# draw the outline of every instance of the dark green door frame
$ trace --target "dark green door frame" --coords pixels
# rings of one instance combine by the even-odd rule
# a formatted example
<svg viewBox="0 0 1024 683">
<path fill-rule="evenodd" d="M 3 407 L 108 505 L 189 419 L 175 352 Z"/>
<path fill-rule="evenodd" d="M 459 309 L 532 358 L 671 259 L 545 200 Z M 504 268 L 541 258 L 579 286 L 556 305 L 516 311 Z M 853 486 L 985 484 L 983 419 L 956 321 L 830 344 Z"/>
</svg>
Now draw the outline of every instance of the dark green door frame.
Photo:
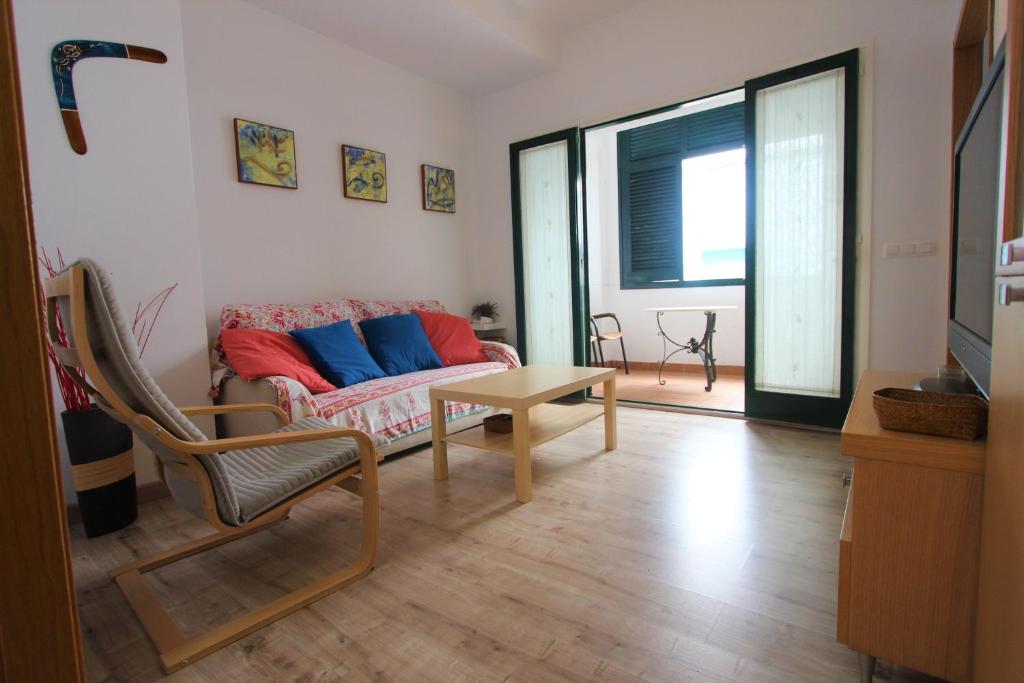
<svg viewBox="0 0 1024 683">
<path fill-rule="evenodd" d="M 855 49 L 846 52 L 754 79 L 746 83 L 747 223 L 745 382 L 745 413 L 750 417 L 830 427 L 842 427 L 853 395 L 853 349 L 855 308 L 857 173 L 858 127 L 859 51 Z M 840 368 L 840 396 L 835 399 L 755 390 L 756 356 L 756 217 L 756 91 L 839 68 L 845 68 L 844 119 L 843 215 Z"/>
<path fill-rule="evenodd" d="M 582 207 L 581 179 L 582 157 L 579 128 L 571 128 L 514 143 L 509 146 L 510 162 L 514 271 L 515 276 L 517 344 L 519 354 L 523 364 L 529 363 L 526 341 L 527 337 L 524 288 L 524 274 L 519 156 L 522 151 L 562 141 L 566 142 L 568 163 L 566 169 L 569 194 L 570 268 L 572 303 L 573 361 L 576 366 L 589 365 L 589 333 L 588 329 L 589 311 L 588 280 L 586 266 L 586 231 L 581 219 L 584 214 Z"/>
</svg>

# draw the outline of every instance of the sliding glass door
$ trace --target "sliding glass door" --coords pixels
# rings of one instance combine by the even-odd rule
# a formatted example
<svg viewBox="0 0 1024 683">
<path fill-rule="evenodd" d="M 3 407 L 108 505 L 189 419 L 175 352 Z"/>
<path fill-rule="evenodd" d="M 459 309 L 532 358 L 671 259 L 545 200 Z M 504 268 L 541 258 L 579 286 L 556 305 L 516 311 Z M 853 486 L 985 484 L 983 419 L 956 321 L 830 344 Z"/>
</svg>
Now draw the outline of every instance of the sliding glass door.
<svg viewBox="0 0 1024 683">
<path fill-rule="evenodd" d="M 852 395 L 852 361 L 856 186 L 858 54 L 855 50 L 746 82 L 747 193 L 746 414 L 753 417 L 835 427 L 842 426 Z"/>
<path fill-rule="evenodd" d="M 510 146 L 515 270 L 517 290 L 517 319 L 518 351 L 525 364 L 584 365 L 586 319 L 583 310 L 585 304 L 582 233 L 579 227 L 579 130 L 571 129 L 516 143 Z"/>
</svg>

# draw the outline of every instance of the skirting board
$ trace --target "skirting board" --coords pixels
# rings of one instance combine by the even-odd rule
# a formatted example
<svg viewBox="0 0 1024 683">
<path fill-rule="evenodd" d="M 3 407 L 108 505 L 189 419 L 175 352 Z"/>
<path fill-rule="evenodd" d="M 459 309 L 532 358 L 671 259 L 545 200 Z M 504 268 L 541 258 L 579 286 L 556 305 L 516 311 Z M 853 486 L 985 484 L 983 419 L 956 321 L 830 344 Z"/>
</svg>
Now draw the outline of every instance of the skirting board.
<svg viewBox="0 0 1024 683">
<path fill-rule="evenodd" d="M 141 504 L 153 501 L 169 496 L 170 493 L 166 485 L 161 481 L 153 481 L 137 486 L 137 503 Z M 81 515 L 77 502 L 69 502 L 66 507 L 68 523 L 71 524 L 81 522 Z"/>
<path fill-rule="evenodd" d="M 704 368 L 702 364 L 696 363 L 670 363 L 665 366 L 665 372 L 678 372 L 704 374 Z M 719 375 L 731 375 L 742 376 L 744 373 L 744 366 L 716 364 L 716 368 Z M 629 361 L 630 369 L 650 370 L 657 371 L 661 362 Z M 623 364 L 621 360 L 614 360 L 610 359 L 606 361 L 605 365 L 609 367 L 623 368 Z"/>
</svg>

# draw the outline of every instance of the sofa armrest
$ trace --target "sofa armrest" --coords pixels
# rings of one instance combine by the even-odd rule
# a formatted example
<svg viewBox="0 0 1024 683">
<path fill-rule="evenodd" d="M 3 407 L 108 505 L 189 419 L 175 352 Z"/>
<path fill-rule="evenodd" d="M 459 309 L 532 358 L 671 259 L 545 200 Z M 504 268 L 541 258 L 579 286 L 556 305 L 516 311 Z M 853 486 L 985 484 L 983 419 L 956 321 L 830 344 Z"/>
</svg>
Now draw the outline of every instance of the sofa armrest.
<svg viewBox="0 0 1024 683">
<path fill-rule="evenodd" d="M 521 367 L 520 359 L 516 350 L 513 346 L 499 342 L 483 340 L 481 342 L 485 355 L 492 361 L 505 363 L 510 370 Z"/>
<path fill-rule="evenodd" d="M 223 381 L 217 404 L 236 404 L 269 403 L 283 410 L 290 423 L 303 417 L 321 416 L 309 390 L 296 380 L 282 376 L 274 376 L 248 382 L 235 374 Z M 218 416 L 218 434 L 224 437 L 244 436 L 272 431 L 278 427 L 271 413 L 261 415 L 229 414 Z"/>
</svg>

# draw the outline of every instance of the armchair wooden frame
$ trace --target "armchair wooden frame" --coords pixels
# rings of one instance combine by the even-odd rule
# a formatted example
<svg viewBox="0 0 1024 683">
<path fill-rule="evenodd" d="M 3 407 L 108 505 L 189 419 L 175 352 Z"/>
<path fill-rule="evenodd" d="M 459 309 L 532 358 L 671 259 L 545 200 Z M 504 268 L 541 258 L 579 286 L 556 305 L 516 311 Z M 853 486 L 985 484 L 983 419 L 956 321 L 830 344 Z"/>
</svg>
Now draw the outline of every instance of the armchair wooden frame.
<svg viewBox="0 0 1024 683">
<path fill-rule="evenodd" d="M 204 519 L 218 530 L 213 534 L 115 569 L 111 573 L 157 649 L 164 672 L 171 673 L 367 575 L 375 563 L 379 531 L 378 460 L 372 440 L 364 432 L 346 428 L 292 431 L 194 442 L 177 439 L 148 416 L 136 413 L 118 396 L 98 366 L 89 343 L 86 321 L 84 268 L 76 266 L 42 284 L 47 301 L 47 326 L 57 357 L 90 394 L 99 406 L 114 418 L 148 434 L 179 456 L 183 463 L 162 462 L 158 457 L 160 476 L 164 476 L 164 467 L 172 467 L 176 473 L 197 483 L 202 496 Z M 360 553 L 351 564 L 202 634 L 189 637 L 161 604 L 156 594 L 143 577 L 144 573 L 262 530 L 285 518 L 293 506 L 335 485 L 362 497 L 362 535 Z M 280 503 L 240 527 L 226 525 L 219 516 L 214 492 L 208 473 L 196 455 L 214 456 L 235 450 L 338 438 L 355 438 L 359 449 L 359 462 Z M 284 410 L 267 403 L 179 408 L 184 415 L 207 415 L 235 412 L 272 412 L 284 426 L 289 420 Z M 69 296 L 72 346 L 61 346 L 57 331 L 55 297 Z M 83 367 L 84 377 L 76 370 Z"/>
</svg>

